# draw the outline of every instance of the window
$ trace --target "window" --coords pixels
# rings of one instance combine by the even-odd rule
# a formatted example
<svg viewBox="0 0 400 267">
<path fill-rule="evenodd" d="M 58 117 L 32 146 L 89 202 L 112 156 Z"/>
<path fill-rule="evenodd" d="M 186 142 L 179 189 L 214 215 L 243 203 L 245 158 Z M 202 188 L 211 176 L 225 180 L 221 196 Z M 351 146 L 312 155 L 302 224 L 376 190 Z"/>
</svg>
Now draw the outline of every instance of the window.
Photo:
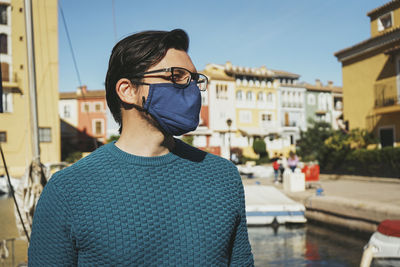
<svg viewBox="0 0 400 267">
<path fill-rule="evenodd" d="M 1 65 L 1 69 L 2 81 L 8 81 L 6 82 L 10 81 L 9 72 L 9 65 L 8 63 L 2 62 Z"/>
<path fill-rule="evenodd" d="M 51 142 L 51 128 L 49 127 L 40 127 L 39 130 L 39 142 Z"/>
<path fill-rule="evenodd" d="M 5 25 L 7 25 L 8 24 L 7 19 L 7 10 L 8 6 L 3 4 L 1 5 L 0 6 L 0 24 Z"/>
<path fill-rule="evenodd" d="M 3 105 L 3 112 L 5 113 L 9 113 L 13 112 L 13 96 L 11 92 L 7 91 L 3 91 L 3 97 L 2 101 Z"/>
<path fill-rule="evenodd" d="M 252 112 L 247 110 L 242 110 L 240 111 L 239 112 L 239 118 L 240 122 L 245 123 L 251 123 L 252 121 Z"/>
<path fill-rule="evenodd" d="M 203 91 L 205 92 L 201 92 L 202 105 L 205 106 L 209 105 L 208 104 L 208 95 L 207 91 Z"/>
<path fill-rule="evenodd" d="M 85 112 L 89 112 L 90 111 L 90 107 L 89 103 L 82 103 L 82 111 Z"/>
<path fill-rule="evenodd" d="M 0 53 L 2 54 L 6 54 L 8 53 L 7 36 L 7 35 L 3 33 L 1 34 L 0 35 Z"/>
<path fill-rule="evenodd" d="M 236 93 L 236 100 L 240 100 L 239 101 L 243 100 L 243 92 L 240 90 L 239 89 Z"/>
<path fill-rule="evenodd" d="M 1 131 L 0 134 L 0 142 L 4 143 L 7 142 L 7 133 L 5 131 Z"/>
<path fill-rule="evenodd" d="M 227 89 L 227 85 L 219 84 L 217 84 L 216 87 L 216 95 L 217 99 L 228 99 Z"/>
<path fill-rule="evenodd" d="M 270 114 L 262 114 L 262 117 L 261 118 L 263 122 L 268 122 L 272 121 L 272 115 Z"/>
<path fill-rule="evenodd" d="M 65 105 L 64 108 L 64 116 L 62 117 L 66 118 L 70 118 L 70 106 L 69 105 Z"/>
<path fill-rule="evenodd" d="M 257 100 L 260 102 L 265 102 L 266 99 L 265 94 L 266 93 L 260 92 L 257 94 Z"/>
<path fill-rule="evenodd" d="M 101 119 L 97 119 L 93 120 L 93 131 L 94 135 L 98 136 L 99 135 L 103 135 L 104 133 L 104 121 Z"/>
<path fill-rule="evenodd" d="M 101 102 L 97 103 L 95 103 L 95 111 L 97 112 L 101 112 L 102 110 L 102 106 L 103 106 Z"/>
<path fill-rule="evenodd" d="M 273 94 L 272 93 L 268 93 L 267 98 L 267 102 L 272 103 L 273 101 Z"/>
<path fill-rule="evenodd" d="M 378 31 L 382 31 L 388 28 L 392 27 L 392 16 L 391 12 L 388 13 L 378 18 Z"/>
<path fill-rule="evenodd" d="M 246 100 L 251 101 L 253 101 L 254 97 L 253 96 L 253 92 L 252 91 L 248 91 L 246 94 Z"/>
</svg>

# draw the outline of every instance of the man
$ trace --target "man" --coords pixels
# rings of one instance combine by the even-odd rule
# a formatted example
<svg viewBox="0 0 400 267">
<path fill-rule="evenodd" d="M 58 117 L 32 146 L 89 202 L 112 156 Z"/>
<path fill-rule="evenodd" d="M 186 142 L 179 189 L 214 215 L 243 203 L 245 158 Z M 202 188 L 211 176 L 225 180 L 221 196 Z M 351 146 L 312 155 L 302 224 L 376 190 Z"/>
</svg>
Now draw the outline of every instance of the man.
<svg viewBox="0 0 400 267">
<path fill-rule="evenodd" d="M 208 81 L 204 75 L 198 74 L 187 52 L 189 40 L 187 34 L 181 30 L 167 31 L 148 31 L 129 36 L 119 42 L 113 49 L 106 79 L 106 94 L 108 106 L 120 127 L 121 136 L 118 141 L 102 146 L 87 157 L 54 175 L 46 186 L 39 201 L 34 220 L 28 260 L 30 266 L 72 266 L 76 265 L 123 266 L 253 266 L 253 260 L 247 232 L 243 186 L 236 168 L 229 161 L 196 149 L 172 137 L 194 130 L 198 124 L 201 105 L 201 91 L 206 89 Z"/>
</svg>

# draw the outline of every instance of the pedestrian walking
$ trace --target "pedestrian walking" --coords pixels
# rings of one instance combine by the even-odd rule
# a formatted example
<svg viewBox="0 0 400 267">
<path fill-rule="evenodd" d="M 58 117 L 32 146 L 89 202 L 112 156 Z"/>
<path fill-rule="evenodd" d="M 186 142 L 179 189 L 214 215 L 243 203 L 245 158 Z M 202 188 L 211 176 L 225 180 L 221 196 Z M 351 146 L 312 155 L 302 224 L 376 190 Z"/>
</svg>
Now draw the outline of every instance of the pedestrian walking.
<svg viewBox="0 0 400 267">
<path fill-rule="evenodd" d="M 299 160 L 296 154 L 292 151 L 290 151 L 288 160 L 288 164 L 289 168 L 292 170 L 293 174 L 294 172 L 297 167 Z"/>
<path fill-rule="evenodd" d="M 71 166 L 53 175 L 42 192 L 34 217 L 32 233 L 28 256 L 29 266 L 222 266 L 253 266 L 253 257 L 248 238 L 243 185 L 237 169 L 230 161 L 194 148 L 173 137 L 192 131 L 198 126 L 201 103 L 201 91 L 207 90 L 208 78 L 197 71 L 188 54 L 189 38 L 183 30 L 177 29 L 170 31 L 146 31 L 131 35 L 118 42 L 112 51 L 105 83 L 107 103 L 120 128 L 121 135 L 117 142 L 106 144 Z"/>
<path fill-rule="evenodd" d="M 273 168 L 274 170 L 274 182 L 275 184 L 279 183 L 278 179 L 279 173 L 280 163 L 280 159 L 277 153 L 275 153 L 273 158 L 271 159 Z"/>
</svg>

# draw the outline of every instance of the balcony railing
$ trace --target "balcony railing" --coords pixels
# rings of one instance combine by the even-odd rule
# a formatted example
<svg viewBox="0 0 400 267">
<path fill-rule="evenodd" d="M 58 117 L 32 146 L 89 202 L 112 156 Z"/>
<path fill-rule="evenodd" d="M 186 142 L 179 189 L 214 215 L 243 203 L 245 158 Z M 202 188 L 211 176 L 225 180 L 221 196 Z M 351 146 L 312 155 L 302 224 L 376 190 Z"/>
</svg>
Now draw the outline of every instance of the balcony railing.
<svg viewBox="0 0 400 267">
<path fill-rule="evenodd" d="M 375 106 L 376 108 L 396 105 L 400 103 L 400 95 L 397 94 L 397 87 L 395 83 L 381 83 L 375 85 Z"/>
</svg>

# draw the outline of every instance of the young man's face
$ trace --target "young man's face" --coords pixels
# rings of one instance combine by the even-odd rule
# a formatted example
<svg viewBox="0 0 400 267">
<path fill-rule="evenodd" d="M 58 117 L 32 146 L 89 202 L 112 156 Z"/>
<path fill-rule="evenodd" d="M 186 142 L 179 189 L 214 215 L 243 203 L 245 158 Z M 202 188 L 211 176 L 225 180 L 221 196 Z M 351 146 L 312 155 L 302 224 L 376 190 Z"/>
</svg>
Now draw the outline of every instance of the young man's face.
<svg viewBox="0 0 400 267">
<path fill-rule="evenodd" d="M 173 67 L 179 67 L 184 68 L 192 72 L 197 72 L 195 67 L 192 62 L 190 57 L 185 51 L 173 49 L 169 49 L 166 54 L 164 58 L 158 63 L 147 70 L 145 72 Z M 172 83 L 170 76 L 171 74 L 167 72 L 163 72 L 159 73 L 147 74 L 143 77 L 143 82 L 148 84 L 167 83 Z M 147 122 L 155 127 L 161 131 L 161 128 L 157 121 L 148 113 L 141 113 L 141 115 Z M 143 97 L 147 100 L 149 93 L 149 86 L 145 85 L 139 87 L 139 92 L 140 96 L 139 99 Z M 138 103 L 139 105 L 142 103 Z"/>
<path fill-rule="evenodd" d="M 164 58 L 158 63 L 145 71 L 148 72 L 154 70 L 162 69 L 172 67 L 181 67 L 186 69 L 192 72 L 196 72 L 196 69 L 191 60 L 188 54 L 184 51 L 173 49 L 169 49 L 166 54 Z M 144 76 L 143 82 L 151 84 L 156 83 L 170 83 L 171 81 L 168 76 L 168 73 L 157 73 L 153 74 L 149 74 Z M 149 91 L 149 86 L 142 86 L 141 91 L 143 96 L 147 99 Z"/>
</svg>

